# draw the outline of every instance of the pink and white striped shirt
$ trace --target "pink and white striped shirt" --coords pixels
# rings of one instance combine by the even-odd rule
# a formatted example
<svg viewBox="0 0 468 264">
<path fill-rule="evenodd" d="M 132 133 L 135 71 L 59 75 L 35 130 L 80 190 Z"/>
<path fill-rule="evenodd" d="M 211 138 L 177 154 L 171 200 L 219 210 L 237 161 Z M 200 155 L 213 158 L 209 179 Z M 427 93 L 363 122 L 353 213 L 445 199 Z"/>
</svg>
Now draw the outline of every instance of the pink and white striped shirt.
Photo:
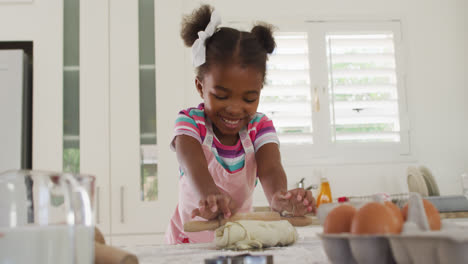
<svg viewBox="0 0 468 264">
<path fill-rule="evenodd" d="M 205 119 L 204 104 L 202 103 L 197 107 L 190 108 L 180 111 L 176 120 L 174 138 L 179 135 L 188 135 L 198 140 L 202 144 L 207 132 L 205 125 Z M 264 145 L 268 143 L 275 143 L 279 145 L 279 140 L 272 122 L 265 114 L 257 113 L 248 124 L 247 131 L 254 145 L 255 153 Z M 233 146 L 228 146 L 224 145 L 215 137 L 213 141 L 212 151 L 218 161 L 226 170 L 232 173 L 238 171 L 244 167 L 245 153 L 240 140 Z M 174 149 L 173 142 L 170 147 Z M 180 175 L 183 175 L 182 170 Z"/>
</svg>

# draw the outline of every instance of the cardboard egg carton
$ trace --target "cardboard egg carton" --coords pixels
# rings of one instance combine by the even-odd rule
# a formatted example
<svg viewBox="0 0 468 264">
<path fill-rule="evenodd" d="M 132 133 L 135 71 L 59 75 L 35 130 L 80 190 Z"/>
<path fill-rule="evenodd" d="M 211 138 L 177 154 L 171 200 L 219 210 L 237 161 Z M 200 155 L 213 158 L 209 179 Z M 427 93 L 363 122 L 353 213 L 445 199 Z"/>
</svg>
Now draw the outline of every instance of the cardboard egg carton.
<svg viewBox="0 0 468 264">
<path fill-rule="evenodd" d="M 348 233 L 336 234 L 320 234 L 323 244 L 324 249 L 331 263 L 368 264 L 380 263 L 385 264 L 409 264 L 468 263 L 468 228 L 459 226 L 451 222 L 443 221 L 441 230 L 437 231 L 430 231 L 421 196 L 416 193 L 410 193 L 408 217 L 401 234 L 392 235 L 388 234 L 380 235 L 356 235 Z M 322 208 L 322 217 L 328 213 L 332 209 L 326 208 Z M 357 209 L 363 204 L 355 204 Z M 335 206 L 329 205 L 330 208 Z"/>
</svg>

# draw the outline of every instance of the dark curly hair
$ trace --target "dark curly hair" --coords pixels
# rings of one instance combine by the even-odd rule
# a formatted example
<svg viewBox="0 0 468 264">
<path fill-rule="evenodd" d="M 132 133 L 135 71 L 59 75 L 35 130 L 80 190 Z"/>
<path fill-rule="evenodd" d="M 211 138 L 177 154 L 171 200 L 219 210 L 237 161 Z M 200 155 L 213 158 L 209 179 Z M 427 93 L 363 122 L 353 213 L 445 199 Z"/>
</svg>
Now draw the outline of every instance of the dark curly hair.
<svg viewBox="0 0 468 264">
<path fill-rule="evenodd" d="M 198 77 L 201 81 L 205 73 L 209 70 L 212 65 L 220 65 L 224 66 L 229 64 L 236 63 L 244 67 L 255 67 L 260 71 L 265 79 L 267 55 L 272 53 L 276 45 L 273 35 L 273 26 L 265 23 L 259 23 L 251 29 L 251 32 L 241 31 L 227 27 L 218 28 L 212 36 L 206 40 L 205 44 L 206 48 L 206 62 L 195 69 Z M 198 38 L 198 31 L 204 31 L 210 20 L 213 11 L 213 7 L 207 5 L 203 5 L 192 12 L 192 14 L 184 16 L 182 23 L 181 36 L 186 46 L 191 47 Z"/>
</svg>

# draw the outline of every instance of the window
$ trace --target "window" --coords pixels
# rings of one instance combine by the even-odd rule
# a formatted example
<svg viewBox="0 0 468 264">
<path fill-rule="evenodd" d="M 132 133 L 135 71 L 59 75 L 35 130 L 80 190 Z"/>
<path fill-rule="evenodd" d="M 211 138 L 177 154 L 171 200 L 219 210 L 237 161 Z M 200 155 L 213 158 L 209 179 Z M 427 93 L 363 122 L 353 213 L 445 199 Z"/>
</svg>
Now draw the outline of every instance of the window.
<svg viewBox="0 0 468 264">
<path fill-rule="evenodd" d="M 363 34 L 350 33 L 346 34 L 335 34 L 331 33 L 326 35 L 328 65 L 329 69 L 329 84 L 332 138 L 333 142 L 400 142 L 399 127 L 398 103 L 393 34 L 389 33 Z"/>
<path fill-rule="evenodd" d="M 155 50 L 154 9 L 154 0 L 139 0 L 138 4 L 139 16 L 139 36 L 139 66 L 140 124 L 140 192 L 142 201 L 154 201 L 158 200 L 158 164 L 157 153 L 156 108 Z"/>
<path fill-rule="evenodd" d="M 259 111 L 264 113 L 274 120 L 276 129 L 282 142 L 286 143 L 313 142 L 312 131 L 312 115 L 309 72 L 307 35 L 305 32 L 282 32 L 275 36 L 277 47 L 269 59 L 266 81 L 266 85 L 262 91 Z"/>
<path fill-rule="evenodd" d="M 79 100 L 80 96 L 79 89 L 80 69 L 79 54 L 79 48 L 80 0 L 64 0 L 64 25 L 63 38 L 64 44 L 63 65 L 63 171 L 76 173 L 80 171 L 80 143 Z"/>
<path fill-rule="evenodd" d="M 402 154 L 408 150 L 408 131 L 401 59 L 400 23 L 396 21 L 379 22 L 308 22 L 297 28 L 302 30 L 279 29 L 275 34 L 277 47 L 267 63 L 268 68 L 265 86 L 262 91 L 259 111 L 265 113 L 273 120 L 283 147 L 300 146 L 322 155 L 332 155 L 346 152 L 365 151 Z"/>
</svg>

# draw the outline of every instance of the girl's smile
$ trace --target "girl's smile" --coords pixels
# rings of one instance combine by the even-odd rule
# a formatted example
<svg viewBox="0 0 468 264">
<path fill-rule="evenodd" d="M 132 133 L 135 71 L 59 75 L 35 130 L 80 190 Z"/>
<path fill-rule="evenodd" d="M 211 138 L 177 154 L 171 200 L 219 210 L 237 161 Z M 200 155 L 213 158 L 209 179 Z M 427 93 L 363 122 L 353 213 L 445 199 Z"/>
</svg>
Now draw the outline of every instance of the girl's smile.
<svg viewBox="0 0 468 264">
<path fill-rule="evenodd" d="M 240 122 L 243 119 L 238 119 L 232 120 L 222 117 L 221 118 L 221 119 L 224 123 L 225 126 L 231 129 L 235 129 L 239 126 Z"/>
<path fill-rule="evenodd" d="M 248 124 L 252 116 L 256 113 L 259 101 L 261 89 L 263 85 L 263 77 L 260 71 L 251 67 L 243 67 L 237 64 L 233 64 L 226 66 L 212 66 L 209 72 L 205 73 L 203 80 L 196 79 L 196 83 L 197 89 L 204 101 L 205 105 L 205 112 L 207 116 L 213 123 L 213 129 L 218 139 L 225 145 L 233 145 L 237 143 L 239 131 Z"/>
</svg>

